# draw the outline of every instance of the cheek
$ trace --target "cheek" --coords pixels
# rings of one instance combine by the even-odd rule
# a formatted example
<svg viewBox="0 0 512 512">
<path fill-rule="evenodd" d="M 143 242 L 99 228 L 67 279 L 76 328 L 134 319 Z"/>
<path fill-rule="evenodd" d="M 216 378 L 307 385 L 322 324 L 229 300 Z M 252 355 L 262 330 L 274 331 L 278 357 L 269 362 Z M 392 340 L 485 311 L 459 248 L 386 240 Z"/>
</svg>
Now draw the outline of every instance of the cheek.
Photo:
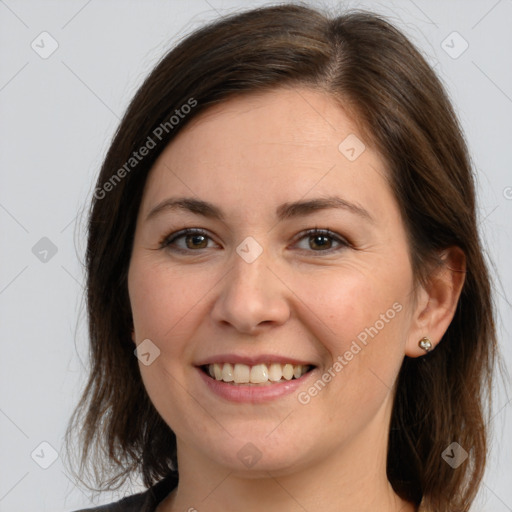
<svg viewBox="0 0 512 512">
<path fill-rule="evenodd" d="M 164 419 L 174 429 L 185 431 L 193 426 L 187 425 L 186 414 L 176 415 L 174 411 L 183 411 L 190 406 L 188 394 L 182 392 L 190 369 L 183 365 L 183 360 L 190 360 L 190 347 L 187 341 L 191 336 L 197 322 L 195 318 L 201 306 L 200 302 L 204 292 L 194 277 L 165 265 L 148 262 L 142 258 L 132 260 L 128 279 L 130 298 L 137 344 L 148 338 L 159 348 L 159 354 L 150 365 L 139 364 L 142 379 L 146 390 L 153 404 Z"/>
<path fill-rule="evenodd" d="M 302 295 L 306 298 L 305 302 L 310 308 L 312 313 L 322 321 L 327 335 L 327 339 L 333 348 L 342 349 L 360 334 L 359 339 L 364 343 L 365 333 L 369 338 L 377 330 L 381 335 L 385 332 L 398 332 L 401 321 L 402 301 L 408 287 L 403 275 L 400 279 L 390 268 L 388 272 L 381 270 L 345 268 L 332 269 L 324 275 L 306 276 L 297 281 L 297 289 L 303 290 Z"/>
<path fill-rule="evenodd" d="M 329 271 L 323 276 L 303 278 L 297 287 L 308 291 L 303 319 L 309 317 L 312 325 L 320 325 L 313 331 L 326 353 L 324 371 L 334 376 L 323 374 L 332 382 L 328 386 L 332 392 L 325 393 L 325 399 L 336 404 L 339 410 L 361 406 L 366 410 L 374 410 L 391 390 L 403 360 L 407 319 L 404 301 L 410 286 L 408 274 L 389 266 L 386 272 L 381 265 L 377 270 L 373 266 L 353 268 L 347 267 Z"/>
<path fill-rule="evenodd" d="M 134 260 L 130 268 L 129 279 L 129 288 L 131 305 L 137 339 L 148 338 L 162 342 L 170 337 L 179 340 L 179 334 L 190 319 L 195 306 L 200 307 L 201 298 L 205 295 L 208 285 L 202 277 L 197 275 L 187 275 L 186 271 L 169 268 L 168 262 L 165 267 L 161 264 L 147 264 L 143 261 Z"/>
</svg>

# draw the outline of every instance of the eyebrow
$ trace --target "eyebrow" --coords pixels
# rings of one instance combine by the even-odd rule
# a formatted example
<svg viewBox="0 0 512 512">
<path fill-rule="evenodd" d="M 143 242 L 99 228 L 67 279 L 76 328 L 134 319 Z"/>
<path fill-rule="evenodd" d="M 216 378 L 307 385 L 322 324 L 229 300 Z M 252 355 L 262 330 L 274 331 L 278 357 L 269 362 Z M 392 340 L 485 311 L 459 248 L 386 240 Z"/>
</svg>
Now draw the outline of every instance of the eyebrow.
<svg viewBox="0 0 512 512">
<path fill-rule="evenodd" d="M 283 220 L 306 216 L 325 209 L 342 209 L 354 214 L 374 224 L 375 221 L 368 211 L 358 204 L 350 202 L 337 196 L 331 196 L 330 197 L 286 203 L 284 203 L 276 208 L 276 216 L 279 221 Z M 178 198 L 168 198 L 157 204 L 147 215 L 146 221 L 151 219 L 164 211 L 181 210 L 186 211 L 212 219 L 225 221 L 225 216 L 219 208 L 211 203 L 191 197 L 180 197 Z"/>
</svg>

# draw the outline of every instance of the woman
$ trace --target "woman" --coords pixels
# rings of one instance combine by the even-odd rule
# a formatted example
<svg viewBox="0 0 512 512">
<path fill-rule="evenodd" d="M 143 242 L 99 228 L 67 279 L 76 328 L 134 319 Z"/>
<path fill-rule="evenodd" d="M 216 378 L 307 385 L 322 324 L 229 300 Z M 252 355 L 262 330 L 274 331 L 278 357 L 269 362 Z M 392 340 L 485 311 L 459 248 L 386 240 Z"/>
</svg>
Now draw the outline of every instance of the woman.
<svg viewBox="0 0 512 512">
<path fill-rule="evenodd" d="M 69 431 L 82 430 L 82 471 L 92 459 L 99 484 L 108 488 L 139 472 L 149 490 L 100 510 L 172 512 L 182 510 L 468 511 L 483 475 L 487 448 L 484 404 L 491 383 L 496 347 L 489 279 L 476 230 L 474 185 L 468 154 L 457 120 L 441 84 L 420 54 L 400 32 L 376 15 L 355 12 L 332 19 L 304 6 L 286 5 L 239 13 L 198 30 L 166 55 L 140 88 L 124 116 L 98 178 L 90 215 L 87 257 L 87 282 L 92 361 L 91 375 Z"/>
</svg>

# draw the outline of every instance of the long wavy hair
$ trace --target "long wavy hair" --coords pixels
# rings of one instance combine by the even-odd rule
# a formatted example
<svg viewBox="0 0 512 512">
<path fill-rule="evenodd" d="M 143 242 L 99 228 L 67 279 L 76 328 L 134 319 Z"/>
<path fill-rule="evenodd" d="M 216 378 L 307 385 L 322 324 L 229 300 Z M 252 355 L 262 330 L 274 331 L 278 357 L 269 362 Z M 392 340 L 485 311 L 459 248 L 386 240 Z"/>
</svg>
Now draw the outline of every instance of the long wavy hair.
<svg viewBox="0 0 512 512">
<path fill-rule="evenodd" d="M 367 141 L 378 151 L 390 170 L 389 179 L 407 231 L 415 280 L 425 283 L 441 249 L 455 245 L 464 251 L 467 267 L 465 281 L 454 317 L 437 349 L 420 358 L 405 357 L 398 376 L 389 434 L 387 469 L 389 482 L 402 498 L 437 512 L 467 511 L 477 493 L 486 462 L 489 406 L 497 351 L 491 284 L 477 229 L 474 177 L 463 134 L 444 88 L 422 55 L 400 31 L 380 16 L 359 10 L 332 16 L 303 5 L 290 4 L 250 10 L 219 19 L 192 33 L 165 55 L 138 90 L 121 121 L 101 168 L 89 214 L 86 260 L 86 292 L 90 347 L 90 376 L 68 427 L 66 440 L 72 451 L 72 437 L 78 435 L 80 450 L 79 478 L 91 470 L 98 489 L 111 489 L 137 473 L 148 487 L 172 471 L 178 471 L 175 435 L 154 408 L 143 386 L 131 337 L 132 321 L 127 279 L 136 220 L 147 175 L 162 150 L 195 117 L 213 105 L 241 95 L 286 86 L 304 86 L 327 93 L 356 118 Z M 467 461 L 454 471 L 440 455 L 455 440 L 470 454 Z M 141 160 L 131 161 L 134 151 L 147 144 L 150 135 L 155 145 Z"/>
</svg>

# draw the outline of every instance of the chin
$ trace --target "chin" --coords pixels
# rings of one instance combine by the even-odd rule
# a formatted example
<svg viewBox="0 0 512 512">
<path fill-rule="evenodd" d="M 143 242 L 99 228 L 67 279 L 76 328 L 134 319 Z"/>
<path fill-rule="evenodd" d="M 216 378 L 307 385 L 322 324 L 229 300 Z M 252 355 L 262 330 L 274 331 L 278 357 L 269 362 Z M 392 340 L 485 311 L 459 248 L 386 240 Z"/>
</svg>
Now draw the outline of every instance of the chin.
<svg viewBox="0 0 512 512">
<path fill-rule="evenodd" d="M 205 444 L 206 437 L 200 441 L 196 440 L 197 446 L 213 464 L 222 466 L 232 473 L 248 478 L 268 478 L 270 472 L 274 476 L 282 476 L 293 473 L 303 466 L 307 466 L 308 454 L 314 447 L 308 444 L 305 439 L 293 438 L 289 431 L 277 432 L 271 430 L 276 428 L 275 423 L 270 429 L 267 425 L 260 429 L 260 433 L 248 428 L 230 429 L 229 425 L 225 425 L 226 429 L 233 437 L 224 435 L 220 438 L 211 439 Z M 311 440 L 312 435 L 307 436 Z M 306 435 L 303 430 L 302 435 Z M 192 441 L 188 439 L 188 444 Z"/>
</svg>

